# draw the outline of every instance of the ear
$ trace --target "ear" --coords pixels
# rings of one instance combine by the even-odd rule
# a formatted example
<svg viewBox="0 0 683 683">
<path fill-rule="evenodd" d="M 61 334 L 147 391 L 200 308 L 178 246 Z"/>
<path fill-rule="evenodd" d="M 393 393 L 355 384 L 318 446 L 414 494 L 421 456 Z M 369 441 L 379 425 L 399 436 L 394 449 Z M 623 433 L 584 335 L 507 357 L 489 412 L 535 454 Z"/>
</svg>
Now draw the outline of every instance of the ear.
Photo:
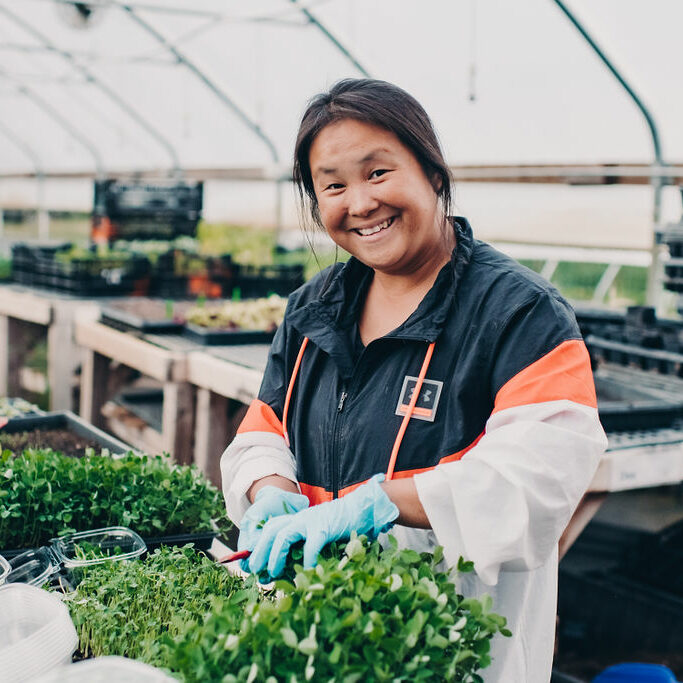
<svg viewBox="0 0 683 683">
<path fill-rule="evenodd" d="M 442 179 L 438 173 L 433 173 L 430 180 L 432 186 L 434 190 L 437 194 L 442 190 L 443 184 Z"/>
</svg>

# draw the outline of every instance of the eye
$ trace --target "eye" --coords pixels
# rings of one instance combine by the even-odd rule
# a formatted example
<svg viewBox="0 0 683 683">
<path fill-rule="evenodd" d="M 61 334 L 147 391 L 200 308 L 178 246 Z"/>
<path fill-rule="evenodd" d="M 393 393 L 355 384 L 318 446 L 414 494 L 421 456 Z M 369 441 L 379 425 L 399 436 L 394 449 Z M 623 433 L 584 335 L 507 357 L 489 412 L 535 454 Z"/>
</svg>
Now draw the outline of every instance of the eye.
<svg viewBox="0 0 683 683">
<path fill-rule="evenodd" d="M 324 190 L 330 190 L 332 191 L 337 190 L 343 188 L 343 185 L 340 183 L 331 183 L 325 187 Z"/>
<path fill-rule="evenodd" d="M 388 172 L 388 169 L 377 169 L 372 171 L 370 175 L 370 179 L 375 179 L 379 178 Z"/>
</svg>

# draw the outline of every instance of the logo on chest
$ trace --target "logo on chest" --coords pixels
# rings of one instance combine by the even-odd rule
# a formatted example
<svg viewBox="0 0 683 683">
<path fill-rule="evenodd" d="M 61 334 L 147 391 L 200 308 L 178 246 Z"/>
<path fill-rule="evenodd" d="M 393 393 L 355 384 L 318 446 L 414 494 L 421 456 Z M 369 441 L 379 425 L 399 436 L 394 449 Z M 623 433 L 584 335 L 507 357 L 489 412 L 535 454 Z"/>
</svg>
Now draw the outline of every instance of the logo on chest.
<svg viewBox="0 0 683 683">
<path fill-rule="evenodd" d="M 414 418 L 432 422 L 434 421 L 443 385 L 442 381 L 424 379 L 420 392 L 411 417 Z M 408 407 L 414 393 L 418 378 L 410 376 L 405 376 L 396 409 L 395 414 L 399 416 L 403 416 L 407 413 Z"/>
</svg>

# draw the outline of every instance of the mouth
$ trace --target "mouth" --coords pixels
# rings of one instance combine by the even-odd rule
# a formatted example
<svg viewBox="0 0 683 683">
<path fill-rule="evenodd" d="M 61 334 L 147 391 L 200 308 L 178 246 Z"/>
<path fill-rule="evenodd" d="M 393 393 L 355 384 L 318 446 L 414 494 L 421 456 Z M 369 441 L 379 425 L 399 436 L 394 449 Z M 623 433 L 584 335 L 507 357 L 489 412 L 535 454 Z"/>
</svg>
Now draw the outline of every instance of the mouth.
<svg viewBox="0 0 683 683">
<path fill-rule="evenodd" d="M 396 217 L 391 217 L 376 225 L 368 228 L 358 229 L 353 229 L 351 230 L 360 236 L 365 237 L 376 234 L 390 227 L 394 222 Z"/>
</svg>

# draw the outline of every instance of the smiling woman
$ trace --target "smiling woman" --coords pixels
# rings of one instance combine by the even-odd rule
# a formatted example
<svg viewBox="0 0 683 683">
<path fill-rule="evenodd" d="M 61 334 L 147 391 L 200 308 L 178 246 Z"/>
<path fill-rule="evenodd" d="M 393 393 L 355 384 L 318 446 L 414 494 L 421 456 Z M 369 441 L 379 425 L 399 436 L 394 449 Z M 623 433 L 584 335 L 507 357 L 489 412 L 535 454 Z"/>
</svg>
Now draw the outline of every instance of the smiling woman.
<svg viewBox="0 0 683 683">
<path fill-rule="evenodd" d="M 402 547 L 429 551 L 442 544 L 446 564 L 456 567 L 461 556 L 474 563 L 474 575 L 462 578 L 461 590 L 469 596 L 491 593 L 497 611 L 507 617 L 513 638 L 494 642 L 486 681 L 548 683 L 552 660 L 559 538 L 592 477 L 607 442 L 599 422 L 590 362 L 571 308 L 547 281 L 475 238 L 466 218 L 450 216 L 451 180 L 429 118 L 416 100 L 393 84 L 372 80 L 344 80 L 312 100 L 303 116 L 295 148 L 294 174 L 304 210 L 352 257 L 347 264 L 336 264 L 290 296 L 285 319 L 274 340 L 261 389 L 222 459 L 223 488 L 229 516 L 240 525 L 239 549 L 252 552 L 244 567 L 280 575 L 292 543 L 304 540 L 304 565 L 313 566 L 323 545 L 356 533 L 382 538 L 390 529 Z"/>
</svg>

